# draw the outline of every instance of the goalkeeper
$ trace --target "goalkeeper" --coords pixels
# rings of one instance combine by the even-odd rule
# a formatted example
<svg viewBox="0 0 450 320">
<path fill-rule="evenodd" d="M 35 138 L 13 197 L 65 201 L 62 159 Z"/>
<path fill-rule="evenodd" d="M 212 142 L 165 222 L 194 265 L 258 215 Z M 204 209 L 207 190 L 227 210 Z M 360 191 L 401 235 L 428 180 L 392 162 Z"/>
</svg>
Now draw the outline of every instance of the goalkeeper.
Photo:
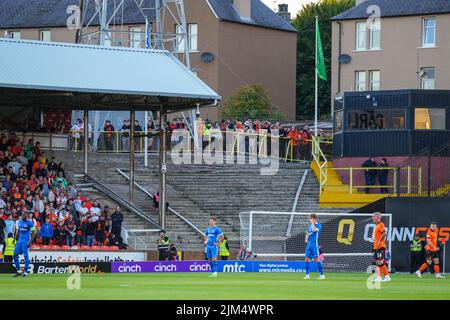
<svg viewBox="0 0 450 320">
<path fill-rule="evenodd" d="M 305 263 L 306 275 L 304 279 L 310 279 L 309 272 L 311 259 L 317 262 L 320 275 L 318 279 L 321 280 L 325 279 L 322 261 L 319 259 L 320 254 L 319 249 L 319 236 L 321 229 L 321 225 L 317 221 L 317 214 L 311 214 L 309 218 L 310 225 L 308 227 L 305 237 L 305 242 L 307 243 L 305 255 Z"/>
</svg>

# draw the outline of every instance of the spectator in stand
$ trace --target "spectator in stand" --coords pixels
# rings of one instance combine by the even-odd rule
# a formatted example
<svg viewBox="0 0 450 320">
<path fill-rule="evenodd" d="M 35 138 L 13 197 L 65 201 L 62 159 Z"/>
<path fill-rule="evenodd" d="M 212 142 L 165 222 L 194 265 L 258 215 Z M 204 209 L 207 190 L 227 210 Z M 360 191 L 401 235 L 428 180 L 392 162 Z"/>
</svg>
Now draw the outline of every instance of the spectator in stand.
<svg viewBox="0 0 450 320">
<path fill-rule="evenodd" d="M 120 206 L 119 208 L 117 205 L 116 210 L 111 216 L 111 233 L 117 235 L 115 236 L 120 236 L 121 232 L 122 225 L 123 219 L 123 215 L 120 210 Z"/>
<path fill-rule="evenodd" d="M 23 165 L 27 166 L 28 164 L 28 158 L 25 156 L 25 152 L 22 150 L 16 158 L 17 161 L 22 165 Z"/>
<path fill-rule="evenodd" d="M 66 245 L 70 246 L 71 248 L 74 244 L 75 237 L 76 233 L 76 229 L 77 227 L 74 221 L 73 220 L 73 215 L 71 214 L 69 214 L 69 218 L 64 222 L 66 234 Z"/>
<path fill-rule="evenodd" d="M 384 186 L 380 188 L 380 193 L 385 194 L 389 193 L 388 192 L 388 188 L 386 187 L 387 183 L 388 176 L 389 170 L 387 169 L 380 169 L 382 170 L 378 170 L 378 177 L 380 186 Z M 381 168 L 385 168 L 389 167 L 389 166 L 386 159 L 384 158 L 382 158 L 380 164 L 377 166 Z"/>
<path fill-rule="evenodd" d="M 11 215 L 7 215 L 7 219 L 4 221 L 5 225 L 4 230 L 4 234 L 7 235 L 11 233 L 14 234 L 15 219 L 14 218 L 13 214 L 9 214 Z M 1 211 L 2 211 L 4 210 L 2 209 L 0 212 L 0 216 L 4 215 Z"/>
<path fill-rule="evenodd" d="M 362 165 L 363 168 L 367 168 L 364 170 L 365 182 L 366 186 L 371 186 L 375 184 L 375 179 L 377 174 L 377 170 L 371 169 L 369 168 L 376 168 L 377 164 L 374 157 L 370 157 L 369 159 L 365 161 Z M 366 194 L 370 193 L 370 187 L 366 187 L 365 190 Z"/>
<path fill-rule="evenodd" d="M 121 150 L 125 151 L 129 150 L 129 133 L 131 129 L 130 120 L 124 120 L 120 132 L 121 130 Z"/>
<path fill-rule="evenodd" d="M 55 161 L 55 157 L 52 156 L 51 160 L 47 166 L 48 171 L 57 171 L 58 167 L 58 165 Z"/>
<path fill-rule="evenodd" d="M 55 238 L 57 245 L 62 246 L 67 240 L 66 233 L 67 235 L 67 233 L 64 220 L 62 219 L 58 221 L 58 224 L 55 230 Z"/>
<path fill-rule="evenodd" d="M 94 245 L 96 231 L 96 227 L 95 222 L 94 223 L 91 216 L 89 216 L 88 219 L 86 229 L 86 244 L 91 247 Z"/>
<path fill-rule="evenodd" d="M 40 236 L 44 245 L 49 245 L 51 240 L 53 239 L 53 227 L 51 223 L 50 224 L 50 219 L 48 216 L 45 218 L 45 222 L 41 225 L 40 232 Z"/>
<path fill-rule="evenodd" d="M 0 219 L 0 239 L 4 239 L 5 237 L 4 229 L 6 228 L 6 224 L 3 218 L 1 216 Z"/>
<path fill-rule="evenodd" d="M 98 245 L 103 246 L 105 243 L 107 231 L 108 224 L 104 216 L 101 216 L 98 221 L 95 222 L 96 229 L 95 238 L 97 242 Z"/>
<path fill-rule="evenodd" d="M 300 135 L 300 156 L 302 160 L 310 161 L 311 159 L 311 141 L 309 141 L 313 138 L 309 132 L 309 128 L 310 127 L 306 126 L 301 130 Z"/>
<path fill-rule="evenodd" d="M 159 208 L 159 201 L 160 197 L 159 195 L 159 191 L 157 191 L 155 195 L 154 193 L 153 200 L 153 204 L 154 208 Z"/>
<path fill-rule="evenodd" d="M 105 123 L 102 134 L 106 150 L 111 151 L 114 149 L 113 142 L 114 137 L 114 133 L 115 129 L 110 120 L 106 120 Z"/>
<path fill-rule="evenodd" d="M 101 211 L 99 203 L 96 201 L 95 200 L 92 204 L 92 206 L 89 211 L 91 215 L 92 219 L 93 222 L 97 222 L 99 220 L 101 213 Z"/>
<path fill-rule="evenodd" d="M 42 162 L 39 163 L 39 167 L 40 168 L 36 169 L 35 174 L 38 179 L 40 177 L 45 178 L 47 176 L 48 170 L 46 169 L 46 165 Z"/>
<path fill-rule="evenodd" d="M 299 158 L 299 142 L 300 136 L 299 138 L 299 133 L 298 129 L 294 126 L 293 125 L 288 133 L 288 137 L 290 138 L 290 148 L 289 153 L 294 160 L 298 160 Z M 290 159 L 289 156 L 288 159 Z"/>
</svg>

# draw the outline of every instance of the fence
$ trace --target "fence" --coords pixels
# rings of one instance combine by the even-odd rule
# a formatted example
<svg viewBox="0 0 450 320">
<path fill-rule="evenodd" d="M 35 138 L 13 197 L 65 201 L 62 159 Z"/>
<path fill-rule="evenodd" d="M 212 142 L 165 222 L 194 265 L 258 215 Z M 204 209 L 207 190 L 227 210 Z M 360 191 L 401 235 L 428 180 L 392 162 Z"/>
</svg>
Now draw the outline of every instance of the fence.
<svg viewBox="0 0 450 320">
<path fill-rule="evenodd" d="M 395 194 L 402 194 L 407 193 L 413 196 L 446 196 L 450 195 L 450 143 L 446 143 L 433 152 L 428 148 L 417 154 L 417 155 L 398 165 L 398 188 L 391 193 Z M 412 192 L 406 192 L 409 190 L 405 186 L 406 182 L 411 179 L 420 181 L 420 187 L 414 188 L 413 186 Z"/>
<path fill-rule="evenodd" d="M 218 146 L 217 142 L 222 142 L 221 147 L 225 155 L 228 154 L 264 157 L 274 157 L 286 162 L 297 162 L 312 161 L 312 156 L 311 152 L 313 143 L 312 139 L 295 141 L 285 136 L 273 135 L 266 133 L 245 132 L 231 131 L 215 131 L 211 130 L 209 134 L 200 134 L 201 144 L 202 150 L 213 151 L 213 148 Z M 130 151 L 130 135 L 128 131 L 100 131 L 95 150 L 93 140 L 89 139 L 90 150 L 104 153 L 126 153 Z M 167 131 L 166 140 L 166 150 L 172 150 L 173 147 L 179 144 L 185 143 L 184 152 L 193 152 L 196 143 L 188 130 L 180 129 L 171 131 Z M 147 141 L 147 150 L 150 152 L 158 152 L 160 144 L 159 130 L 148 131 L 147 138 L 142 130 L 135 133 L 135 153 L 143 153 L 145 150 L 145 138 Z M 74 152 L 82 151 L 84 139 L 77 134 L 71 134 L 69 145 L 70 150 Z M 324 157 L 331 158 L 332 139 L 321 137 L 318 143 L 325 152 Z M 272 147 L 278 143 L 278 153 L 273 152 Z"/>
</svg>

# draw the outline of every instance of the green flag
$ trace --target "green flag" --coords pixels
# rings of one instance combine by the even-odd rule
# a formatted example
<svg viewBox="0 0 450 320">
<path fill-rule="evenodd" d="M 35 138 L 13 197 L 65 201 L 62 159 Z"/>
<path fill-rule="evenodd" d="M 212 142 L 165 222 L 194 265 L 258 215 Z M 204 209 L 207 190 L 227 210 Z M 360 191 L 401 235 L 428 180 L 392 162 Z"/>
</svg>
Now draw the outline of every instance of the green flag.
<svg viewBox="0 0 450 320">
<path fill-rule="evenodd" d="M 317 73 L 319 78 L 323 80 L 327 80 L 326 70 L 325 65 L 323 53 L 323 49 L 321 39 L 319 27 L 318 19 L 316 19 L 316 29 L 317 57 L 317 63 L 316 67 Z"/>
</svg>

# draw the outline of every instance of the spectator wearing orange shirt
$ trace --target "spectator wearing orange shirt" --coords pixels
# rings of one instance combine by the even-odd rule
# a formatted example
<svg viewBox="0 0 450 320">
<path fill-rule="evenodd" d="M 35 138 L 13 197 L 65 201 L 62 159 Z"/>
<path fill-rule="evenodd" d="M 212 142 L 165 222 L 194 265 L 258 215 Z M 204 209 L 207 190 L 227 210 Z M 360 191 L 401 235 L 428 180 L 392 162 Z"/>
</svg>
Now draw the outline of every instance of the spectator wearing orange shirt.
<svg viewBox="0 0 450 320">
<path fill-rule="evenodd" d="M 288 136 L 290 139 L 292 154 L 293 159 L 299 159 L 299 142 L 300 138 L 298 129 L 294 126 L 293 125 L 290 131 L 289 130 Z"/>
</svg>

